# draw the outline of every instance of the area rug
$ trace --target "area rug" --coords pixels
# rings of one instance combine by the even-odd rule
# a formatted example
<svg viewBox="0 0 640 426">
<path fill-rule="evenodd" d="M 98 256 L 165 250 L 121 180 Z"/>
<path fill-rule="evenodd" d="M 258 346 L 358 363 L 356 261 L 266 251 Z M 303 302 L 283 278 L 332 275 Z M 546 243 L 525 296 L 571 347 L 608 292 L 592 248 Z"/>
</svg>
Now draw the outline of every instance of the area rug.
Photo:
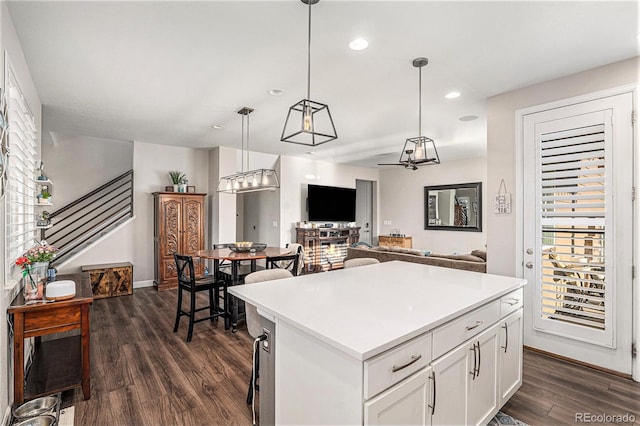
<svg viewBox="0 0 640 426">
<path fill-rule="evenodd" d="M 521 421 L 517 420 L 510 416 L 504 413 L 499 411 L 494 417 L 487 425 L 488 426 L 514 425 L 521 426 L 528 426 L 527 424 Z"/>
</svg>

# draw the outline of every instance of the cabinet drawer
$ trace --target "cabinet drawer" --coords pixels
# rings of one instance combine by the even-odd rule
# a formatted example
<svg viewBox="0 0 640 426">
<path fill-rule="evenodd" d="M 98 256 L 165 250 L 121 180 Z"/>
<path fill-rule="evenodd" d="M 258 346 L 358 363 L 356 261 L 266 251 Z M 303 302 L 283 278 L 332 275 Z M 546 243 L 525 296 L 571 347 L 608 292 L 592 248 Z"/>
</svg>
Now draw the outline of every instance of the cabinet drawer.
<svg viewBox="0 0 640 426">
<path fill-rule="evenodd" d="M 433 358 L 436 359 L 450 350 L 489 327 L 494 323 L 498 321 L 500 317 L 500 300 L 496 300 L 477 309 L 434 330 L 433 335 Z"/>
<path fill-rule="evenodd" d="M 429 364 L 431 360 L 431 355 L 432 337 L 431 333 L 427 333 L 418 337 L 395 348 L 389 350 L 372 359 L 365 361 L 364 366 L 364 395 L 365 399 L 369 399 L 385 389 L 399 382 Z"/>
<path fill-rule="evenodd" d="M 503 317 L 518 309 L 523 306 L 523 287 L 504 296 L 500 300 L 500 316 Z"/>
</svg>

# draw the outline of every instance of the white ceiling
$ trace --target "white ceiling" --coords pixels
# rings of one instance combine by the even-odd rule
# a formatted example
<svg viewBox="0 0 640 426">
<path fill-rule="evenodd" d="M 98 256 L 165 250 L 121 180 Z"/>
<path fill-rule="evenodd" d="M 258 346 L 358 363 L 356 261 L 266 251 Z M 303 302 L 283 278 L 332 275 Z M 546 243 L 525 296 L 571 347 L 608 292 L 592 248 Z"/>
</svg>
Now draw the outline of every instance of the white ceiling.
<svg viewBox="0 0 640 426">
<path fill-rule="evenodd" d="M 202 148 L 223 145 L 240 148 L 240 116 L 235 112 L 244 105 L 256 109 L 251 116 L 251 150 L 303 156 L 311 148 L 279 142 L 288 107 L 306 97 L 306 53 L 307 7 L 298 0 L 264 1 L 230 1 L 171 2 L 159 1 L 117 2 L 9 1 L 9 8 L 34 81 L 46 112 L 45 131 Z M 639 6 L 637 1 L 613 2 L 535 2 L 335 1 L 323 0 L 312 8 L 312 64 L 311 99 L 329 104 L 339 138 L 316 149 L 315 158 L 364 165 L 396 160 L 406 138 L 418 136 L 418 71 L 410 64 L 415 57 L 426 56 L 431 62 L 423 69 L 423 133 L 435 140 L 443 163 L 452 159 L 485 155 L 486 146 L 486 98 L 497 94 L 639 55 L 638 29 Z M 348 42 L 357 36 L 369 39 L 369 49 L 358 52 L 349 50 Z M 463 93 L 458 99 L 448 100 L 443 96 L 453 89 Z M 457 120 L 464 115 L 477 115 L 479 120 L 464 122 Z M 274 87 L 285 91 L 277 98 L 267 93 Z M 221 131 L 210 128 L 213 123 L 226 126 Z"/>
</svg>

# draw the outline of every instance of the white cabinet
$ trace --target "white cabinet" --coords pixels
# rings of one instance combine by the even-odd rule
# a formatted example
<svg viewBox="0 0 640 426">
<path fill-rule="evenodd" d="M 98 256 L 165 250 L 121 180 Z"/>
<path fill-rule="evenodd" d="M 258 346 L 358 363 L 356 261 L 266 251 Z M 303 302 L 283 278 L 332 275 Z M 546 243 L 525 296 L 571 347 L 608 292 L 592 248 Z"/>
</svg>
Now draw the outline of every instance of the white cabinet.
<svg viewBox="0 0 640 426">
<path fill-rule="evenodd" d="M 497 390 L 498 374 L 498 336 L 499 326 L 496 324 L 472 340 L 472 346 L 476 347 L 469 357 L 469 370 L 475 372 L 468 381 L 467 412 L 467 424 L 472 425 L 486 425 L 498 409 L 498 394 Z"/>
<path fill-rule="evenodd" d="M 465 343 L 432 363 L 435 381 L 433 401 L 434 405 L 433 409 L 432 422 L 433 425 L 462 425 L 467 424 L 466 417 L 467 398 L 468 394 L 467 390 L 471 372 L 469 365 L 472 352 L 471 346 Z"/>
<path fill-rule="evenodd" d="M 500 322 L 500 345 L 499 349 L 500 367 L 499 373 L 500 377 L 499 395 L 501 407 L 515 393 L 522 383 L 522 370 L 523 324 L 523 309 L 521 308 Z"/>
<path fill-rule="evenodd" d="M 433 386 L 432 367 L 426 367 L 413 375 L 364 404 L 364 424 L 371 425 L 431 425 L 432 399 L 431 392 Z"/>
<path fill-rule="evenodd" d="M 435 408 L 432 420 L 432 425 L 458 425 L 462 424 L 485 425 L 495 413 L 497 409 L 498 333 L 499 328 L 497 324 L 487 330 L 444 355 L 432 364 L 435 378 Z"/>
</svg>

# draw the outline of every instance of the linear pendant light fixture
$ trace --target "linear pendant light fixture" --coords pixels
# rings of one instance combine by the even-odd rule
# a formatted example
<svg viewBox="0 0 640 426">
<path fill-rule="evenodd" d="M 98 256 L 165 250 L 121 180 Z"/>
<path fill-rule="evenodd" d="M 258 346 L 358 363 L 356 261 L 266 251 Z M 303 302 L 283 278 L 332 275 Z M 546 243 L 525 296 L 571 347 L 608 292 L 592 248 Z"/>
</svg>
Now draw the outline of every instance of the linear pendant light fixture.
<svg viewBox="0 0 640 426">
<path fill-rule="evenodd" d="M 231 194 L 251 192 L 269 190 L 273 191 L 279 187 L 279 181 L 276 171 L 272 169 L 258 169 L 245 171 L 244 139 L 245 121 L 246 116 L 247 145 L 246 166 L 249 170 L 249 114 L 254 111 L 252 108 L 244 107 L 237 112 L 242 115 L 242 163 L 241 165 L 242 171 L 233 175 L 226 176 L 221 178 L 218 185 L 217 192 L 229 193 Z"/>
<path fill-rule="evenodd" d="M 303 3 L 308 5 L 308 33 L 307 90 L 307 97 L 290 107 L 285 123 L 281 137 L 281 141 L 286 142 L 310 146 L 317 146 L 338 138 L 328 105 L 310 100 L 311 51 L 311 6 L 320 0 L 301 0 Z"/>
</svg>

